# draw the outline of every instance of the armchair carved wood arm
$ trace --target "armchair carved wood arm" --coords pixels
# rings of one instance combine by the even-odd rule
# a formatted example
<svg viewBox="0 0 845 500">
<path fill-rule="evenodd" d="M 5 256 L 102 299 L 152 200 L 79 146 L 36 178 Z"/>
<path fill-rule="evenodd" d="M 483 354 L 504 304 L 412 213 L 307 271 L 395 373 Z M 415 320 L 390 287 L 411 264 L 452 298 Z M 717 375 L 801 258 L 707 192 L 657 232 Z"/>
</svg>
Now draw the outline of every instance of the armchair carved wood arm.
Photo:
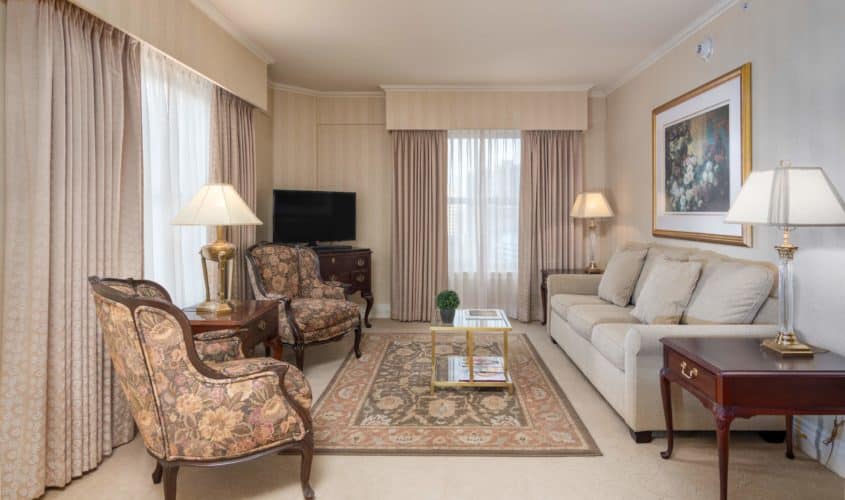
<svg viewBox="0 0 845 500">
<path fill-rule="evenodd" d="M 314 250 L 279 244 L 262 242 L 247 249 L 247 267 L 250 281 L 255 297 L 260 300 L 276 300 L 281 301 L 279 327 L 279 333 L 282 343 L 293 346 L 298 369 L 304 367 L 304 351 L 306 346 L 339 340 L 348 333 L 354 332 L 355 337 L 353 349 L 357 357 L 361 357 L 360 346 L 362 332 L 359 306 L 346 298 L 346 288 L 339 283 L 322 281 L 319 270 L 319 261 Z"/>
<path fill-rule="evenodd" d="M 176 478 L 181 465 L 208 467 L 236 463 L 287 450 L 296 450 L 302 455 L 300 479 L 305 499 L 315 497 L 309 481 L 313 452 L 313 433 L 310 412 L 312 401 L 311 390 L 301 371 L 286 363 L 269 358 L 237 358 L 218 361 L 200 359 L 188 321 L 181 310 L 161 296 L 139 293 L 139 287 L 122 288 L 113 280 L 89 279 L 103 336 L 116 373 L 147 450 L 157 461 L 152 481 L 164 483 L 165 500 L 176 498 Z"/>
</svg>

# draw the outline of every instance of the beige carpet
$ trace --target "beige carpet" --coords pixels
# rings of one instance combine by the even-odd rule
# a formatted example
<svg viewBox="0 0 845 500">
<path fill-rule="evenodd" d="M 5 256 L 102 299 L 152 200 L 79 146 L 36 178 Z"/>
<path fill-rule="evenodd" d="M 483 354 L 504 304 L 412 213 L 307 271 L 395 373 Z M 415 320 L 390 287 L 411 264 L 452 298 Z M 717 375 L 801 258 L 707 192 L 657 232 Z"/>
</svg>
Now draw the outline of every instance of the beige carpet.
<svg viewBox="0 0 845 500">
<path fill-rule="evenodd" d="M 603 456 L 577 457 L 384 456 L 317 455 L 313 462 L 312 483 L 320 500 L 444 500 L 463 499 L 506 500 L 609 499 L 641 500 L 651 499 L 718 499 L 718 474 L 715 436 L 711 433 L 678 436 L 672 460 L 664 461 L 658 456 L 666 441 L 658 437 L 653 443 L 637 445 L 631 439 L 622 421 L 558 348 L 550 342 L 544 326 L 512 322 L 516 330 L 526 332 L 555 379 L 565 388 L 567 396 L 595 439 Z M 729 494 L 735 500 L 845 499 L 845 481 L 812 459 L 800 453 L 793 462 L 783 457 L 783 445 L 765 443 L 754 433 L 732 433 Z M 225 499 L 301 500 L 298 459 L 292 456 L 271 456 L 256 461 L 214 469 L 182 468 L 178 478 L 178 499 Z M 149 480 L 155 461 L 147 454 L 139 438 L 118 449 L 95 470 L 60 490 L 48 490 L 47 500 L 112 500 L 117 499 L 162 500 L 162 488 Z M 323 392 L 347 356 L 352 342 L 352 337 L 308 351 L 305 372 L 317 397 Z M 365 336 L 403 332 L 427 333 L 426 324 L 406 324 L 376 318 L 373 329 L 365 329 Z"/>
<path fill-rule="evenodd" d="M 525 334 L 509 334 L 510 373 L 515 387 L 512 394 L 503 389 L 443 388 L 431 393 L 431 337 L 427 334 L 397 333 L 365 336 L 362 345 L 363 358 L 348 357 L 312 411 L 314 424 L 316 449 L 318 453 L 363 454 L 440 454 L 543 456 L 579 456 L 600 454 L 594 441 Z M 440 334 L 436 350 L 440 362 L 453 355 L 466 355 L 464 335 Z M 476 334 L 475 356 L 502 356 L 501 334 Z"/>
</svg>

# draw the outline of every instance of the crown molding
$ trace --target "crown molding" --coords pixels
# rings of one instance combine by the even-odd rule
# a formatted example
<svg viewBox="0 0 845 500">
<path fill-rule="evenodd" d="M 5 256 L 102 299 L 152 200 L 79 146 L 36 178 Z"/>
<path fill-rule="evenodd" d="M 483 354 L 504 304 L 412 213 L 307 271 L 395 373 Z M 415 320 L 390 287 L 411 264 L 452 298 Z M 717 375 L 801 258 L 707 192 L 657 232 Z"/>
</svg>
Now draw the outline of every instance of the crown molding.
<svg viewBox="0 0 845 500">
<path fill-rule="evenodd" d="M 297 86 L 280 83 L 281 82 L 268 81 L 268 87 L 272 89 L 298 94 L 304 95 L 324 97 L 384 97 L 384 91 L 323 91 Z"/>
<path fill-rule="evenodd" d="M 736 4 L 739 0 L 720 0 L 717 4 L 697 18 L 626 73 L 614 83 L 605 89 L 605 94 L 610 94 L 626 83 L 633 79 L 664 56 L 673 49 L 696 33 L 702 28 Z"/>
<path fill-rule="evenodd" d="M 562 92 L 574 92 L 578 91 L 585 92 L 594 88 L 593 84 L 551 85 L 412 85 L 390 84 L 383 84 L 379 87 L 385 91 L 488 91 L 492 92 L 499 91 L 526 92 L 551 92 L 555 91 Z"/>
<path fill-rule="evenodd" d="M 237 27 L 214 6 L 210 0 L 190 0 L 190 2 L 216 24 L 248 49 L 252 53 L 268 66 L 274 63 L 274 58 L 265 50 L 253 41 L 241 30 Z"/>
</svg>

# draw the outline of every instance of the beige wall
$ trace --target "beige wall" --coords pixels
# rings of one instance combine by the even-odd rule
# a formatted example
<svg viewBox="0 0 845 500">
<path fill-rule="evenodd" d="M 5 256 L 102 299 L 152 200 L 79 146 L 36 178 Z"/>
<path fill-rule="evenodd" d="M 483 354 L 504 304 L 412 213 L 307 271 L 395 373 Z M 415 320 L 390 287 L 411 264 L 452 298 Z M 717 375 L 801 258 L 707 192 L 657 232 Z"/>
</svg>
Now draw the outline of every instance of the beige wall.
<svg viewBox="0 0 845 500">
<path fill-rule="evenodd" d="M 146 42 L 205 76 L 217 84 L 262 109 L 266 109 L 266 64 L 236 40 L 187 0 L 70 0 L 76 4 L 122 30 Z"/>
<path fill-rule="evenodd" d="M 389 313 L 390 293 L 390 224 L 392 181 L 392 163 L 390 134 L 385 130 L 384 97 L 364 95 L 344 96 L 312 95 L 272 89 L 272 185 L 277 188 L 353 191 L 357 192 L 357 240 L 352 244 L 373 249 L 373 288 L 376 316 L 385 316 Z M 271 194 L 259 194 L 266 197 L 269 204 Z M 272 221 L 271 212 L 264 221 Z M 272 236 L 268 226 L 267 238 Z"/>
<path fill-rule="evenodd" d="M 3 192 L 5 183 L 6 158 L 5 157 L 5 123 L 6 119 L 5 110 L 5 78 L 6 74 L 5 57 L 6 25 L 6 1 L 0 1 L 0 192 Z M 0 199 L 0 236 L 5 235 L 5 202 Z M 4 285 L 3 270 L 3 265 L 0 265 L 0 290 L 3 290 Z M 5 245 L 0 245 L 0 263 L 3 263 Z M 3 314 L 3 302 L 0 298 L 0 318 Z"/>
<path fill-rule="evenodd" d="M 774 0 L 750 3 L 750 9 L 744 12 L 741 1 L 636 77 L 609 95 L 607 112 L 608 172 L 613 204 L 618 213 L 612 237 L 615 245 L 629 239 L 651 240 L 651 109 L 746 62 L 752 62 L 752 119 L 753 167 L 756 171 L 774 168 L 780 159 L 789 159 L 798 165 L 821 164 L 841 193 L 845 193 L 845 46 L 845 3 L 840 0 L 817 0 L 809 1 Z M 796 328 L 807 341 L 845 354 L 845 337 L 840 326 L 845 324 L 845 290 L 845 228 L 802 228 L 794 234 L 799 249 L 796 258 Z M 665 242 L 678 245 L 695 245 L 746 258 L 775 260 L 776 229 L 758 226 L 754 233 L 755 244 L 752 249 L 669 240 Z M 715 52 L 709 63 L 695 56 L 694 45 L 706 36 L 712 36 Z M 819 441 L 811 428 L 822 419 L 804 418 L 801 425 L 809 437 L 802 442 L 811 453 Z M 845 453 L 834 454 L 833 467 L 841 474 L 845 473 Z"/>
<path fill-rule="evenodd" d="M 584 159 L 585 174 L 584 179 L 584 191 L 598 191 L 607 192 L 607 169 L 606 148 L 607 114 L 607 101 L 605 97 L 590 97 L 589 102 L 589 129 L 585 132 Z M 601 222 L 598 229 L 599 238 L 598 239 L 597 260 L 602 268 L 611 254 L 609 235 L 612 227 L 612 222 Z M 590 241 L 585 237 L 585 256 L 587 254 L 586 248 Z"/>
<path fill-rule="evenodd" d="M 386 94 L 387 129 L 464 129 L 585 130 L 588 124 L 588 99 L 586 91 L 514 91 L 460 90 L 388 90 Z"/>
</svg>

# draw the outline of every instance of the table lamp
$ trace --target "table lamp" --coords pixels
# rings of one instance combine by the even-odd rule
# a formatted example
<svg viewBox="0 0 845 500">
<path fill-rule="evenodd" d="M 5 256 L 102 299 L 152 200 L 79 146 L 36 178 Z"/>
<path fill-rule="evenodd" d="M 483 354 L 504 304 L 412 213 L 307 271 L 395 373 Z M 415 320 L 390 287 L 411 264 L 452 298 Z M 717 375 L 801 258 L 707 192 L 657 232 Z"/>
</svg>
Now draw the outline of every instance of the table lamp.
<svg viewBox="0 0 845 500">
<path fill-rule="evenodd" d="M 229 285 L 230 277 L 227 271 L 228 263 L 235 255 L 236 245 L 225 241 L 223 226 L 246 225 L 262 225 L 261 221 L 256 217 L 231 184 L 205 184 L 192 199 L 171 221 L 171 225 L 194 225 L 217 226 L 217 239 L 201 248 L 200 253 L 205 289 L 205 301 L 197 306 L 197 311 L 224 314 L 231 312 L 232 307 L 229 301 Z M 208 260 L 218 262 L 219 288 L 215 299 L 211 298 L 207 265 Z"/>
<path fill-rule="evenodd" d="M 597 223 L 598 219 L 606 219 L 614 217 L 614 213 L 602 192 L 585 192 L 577 195 L 576 199 L 569 215 L 574 218 L 584 219 L 588 219 L 589 239 L 589 253 L 588 258 L 589 262 L 585 270 L 586 274 L 598 274 L 602 271 L 596 263 Z"/>
<path fill-rule="evenodd" d="M 820 167 L 793 167 L 789 161 L 782 161 L 777 169 L 750 173 L 724 221 L 728 223 L 759 224 L 775 226 L 784 233 L 782 242 L 775 247 L 779 256 L 779 276 L 778 287 L 779 305 L 778 320 L 779 326 L 777 338 L 762 341 L 763 346 L 785 357 L 813 356 L 814 351 L 811 347 L 798 341 L 793 324 L 794 303 L 793 284 L 793 260 L 797 247 L 790 240 L 790 232 L 797 226 L 832 226 L 845 225 L 845 206 L 838 192 Z"/>
</svg>

